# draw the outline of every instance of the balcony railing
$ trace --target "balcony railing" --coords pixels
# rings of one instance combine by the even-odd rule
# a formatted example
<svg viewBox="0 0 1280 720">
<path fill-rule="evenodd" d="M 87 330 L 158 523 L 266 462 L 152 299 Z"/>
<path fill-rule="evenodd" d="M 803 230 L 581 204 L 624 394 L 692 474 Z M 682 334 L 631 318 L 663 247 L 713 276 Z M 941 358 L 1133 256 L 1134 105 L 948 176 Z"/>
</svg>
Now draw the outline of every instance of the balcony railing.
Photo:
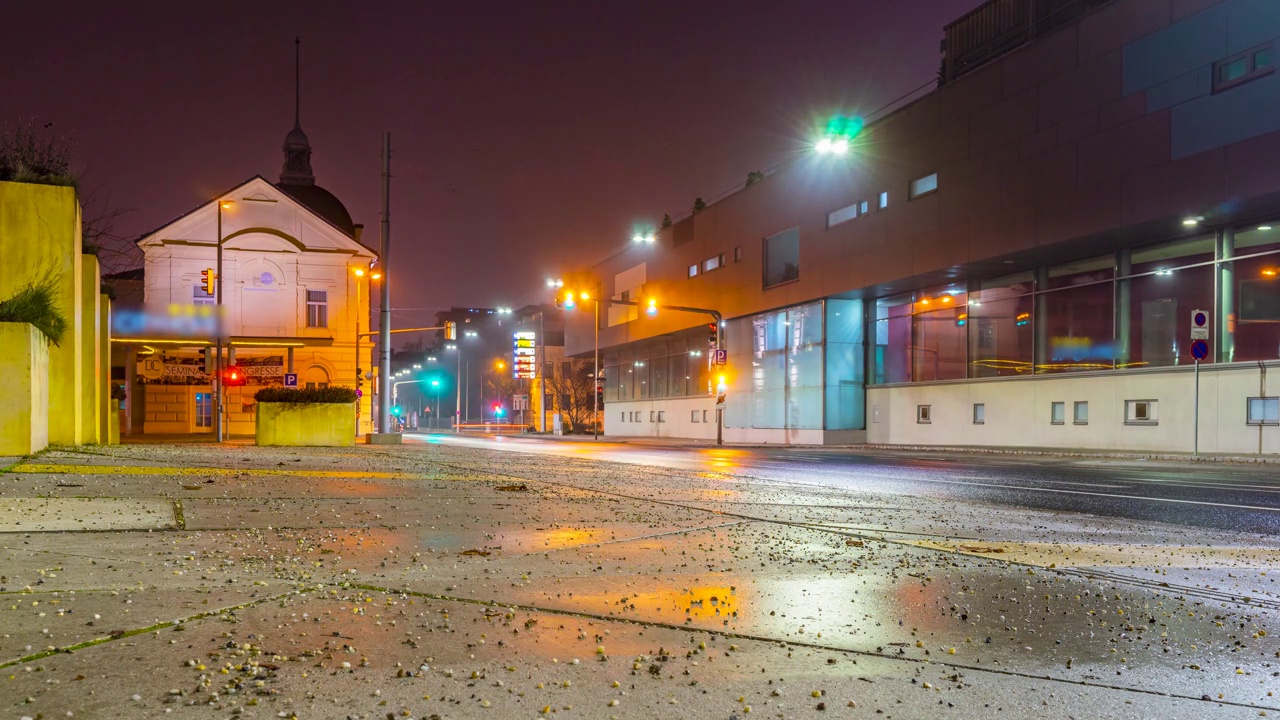
<svg viewBox="0 0 1280 720">
<path fill-rule="evenodd" d="M 1084 14 L 1111 0 L 990 0 L 946 26 L 943 44 L 943 60 L 939 75 L 939 85 L 944 84 L 1020 46 L 1045 35 L 1075 20 Z"/>
</svg>

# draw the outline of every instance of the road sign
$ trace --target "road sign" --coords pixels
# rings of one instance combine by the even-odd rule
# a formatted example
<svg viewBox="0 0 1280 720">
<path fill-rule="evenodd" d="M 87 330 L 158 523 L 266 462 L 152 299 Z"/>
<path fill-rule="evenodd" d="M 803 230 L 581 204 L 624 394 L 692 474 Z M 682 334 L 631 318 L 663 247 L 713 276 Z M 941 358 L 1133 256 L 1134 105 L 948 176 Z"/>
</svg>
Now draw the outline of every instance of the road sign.
<svg viewBox="0 0 1280 720">
<path fill-rule="evenodd" d="M 721 366 L 727 365 L 727 349 L 718 349 L 714 351 L 714 365 Z"/>
<path fill-rule="evenodd" d="M 298 375 L 295 373 L 284 373 L 283 380 L 284 386 L 288 388 L 296 388 L 298 385 Z"/>
<path fill-rule="evenodd" d="M 1190 336 L 1192 340 L 1208 340 L 1210 336 L 1209 321 L 1209 315 L 1208 311 L 1202 310 L 1193 310 L 1192 315 L 1191 332 Z"/>
<path fill-rule="evenodd" d="M 1191 345 L 1191 355 L 1197 360 L 1203 360 L 1207 358 L 1209 353 L 1209 346 L 1206 340 L 1202 339 L 1195 339 Z"/>
<path fill-rule="evenodd" d="M 512 396 L 512 409 L 515 411 L 524 411 L 529 410 L 529 394 L 518 394 Z"/>
</svg>

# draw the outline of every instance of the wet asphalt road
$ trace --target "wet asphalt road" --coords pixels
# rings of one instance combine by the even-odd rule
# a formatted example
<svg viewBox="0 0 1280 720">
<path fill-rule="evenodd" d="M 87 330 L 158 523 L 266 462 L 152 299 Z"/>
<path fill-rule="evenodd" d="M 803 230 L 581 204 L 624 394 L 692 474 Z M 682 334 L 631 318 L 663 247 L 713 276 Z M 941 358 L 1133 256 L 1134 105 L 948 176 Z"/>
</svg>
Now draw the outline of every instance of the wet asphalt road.
<svg viewBox="0 0 1280 720">
<path fill-rule="evenodd" d="M 433 435 L 412 435 L 411 440 L 664 467 L 713 471 L 774 482 L 827 486 L 950 500 L 984 502 L 1004 506 L 1115 517 L 1195 527 L 1280 535 L 1280 466 L 1200 462 L 1168 462 L 1015 456 L 988 456 L 954 453 L 919 453 L 807 448 L 717 448 L 639 443 L 568 441 L 512 437 Z"/>
</svg>

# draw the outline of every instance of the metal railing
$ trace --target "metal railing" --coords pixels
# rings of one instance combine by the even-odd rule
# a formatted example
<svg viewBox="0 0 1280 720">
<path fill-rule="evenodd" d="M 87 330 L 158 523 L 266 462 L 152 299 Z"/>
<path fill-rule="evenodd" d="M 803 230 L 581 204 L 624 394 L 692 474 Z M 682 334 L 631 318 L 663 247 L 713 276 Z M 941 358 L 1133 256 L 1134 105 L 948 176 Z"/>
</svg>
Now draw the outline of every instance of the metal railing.
<svg viewBox="0 0 1280 720">
<path fill-rule="evenodd" d="M 990 0 L 946 26 L 942 49 L 944 55 L 939 75 L 939 85 L 945 84 L 1035 39 L 1046 35 L 1078 18 L 1089 11 L 1112 0 Z"/>
</svg>

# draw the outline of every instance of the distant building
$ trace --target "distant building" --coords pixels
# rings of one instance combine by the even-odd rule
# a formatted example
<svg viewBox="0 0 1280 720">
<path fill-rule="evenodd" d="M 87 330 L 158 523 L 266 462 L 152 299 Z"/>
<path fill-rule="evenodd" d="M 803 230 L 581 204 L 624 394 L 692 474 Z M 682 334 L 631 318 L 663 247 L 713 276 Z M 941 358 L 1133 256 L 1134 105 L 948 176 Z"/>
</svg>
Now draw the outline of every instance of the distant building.
<svg viewBox="0 0 1280 720">
<path fill-rule="evenodd" d="M 371 338 L 357 338 L 357 332 L 369 332 L 370 267 L 377 255 L 360 242 L 362 229 L 335 196 L 314 182 L 309 141 L 296 120 L 284 143 L 285 163 L 277 184 L 257 175 L 211 198 L 137 240 L 145 256 L 144 310 L 151 317 L 173 314 L 207 317 L 216 301 L 202 285 L 202 272 L 215 270 L 220 203 L 230 202 L 221 212 L 225 333 L 238 363 L 250 378 L 246 387 L 229 388 L 227 431 L 232 435 L 254 432 L 253 393 L 264 385 L 282 385 L 286 373 L 296 373 L 299 387 L 358 386 L 357 372 L 368 373 L 372 367 Z M 113 323 L 124 350 L 123 369 L 128 378 L 129 414 L 134 433 L 208 433 L 213 429 L 212 378 L 205 372 L 199 356 L 214 339 L 207 331 L 187 338 L 147 337 L 128 331 L 130 316 L 117 313 Z M 358 404 L 359 432 L 371 431 L 370 384 Z"/>
<path fill-rule="evenodd" d="M 1090 0 L 1086 2 L 992 0 L 948 26 L 939 87 L 866 124 L 842 154 L 815 152 L 788 162 L 761 179 L 590 269 L 600 296 L 715 309 L 723 313 L 728 366 L 710 369 L 704 317 L 667 310 L 653 318 L 621 304 L 603 308 L 599 333 L 605 368 L 605 429 L 608 435 L 715 438 L 715 381 L 725 375 L 724 438 L 734 443 L 961 445 L 1191 451 L 1195 434 L 1194 355 L 1202 351 L 1199 448 L 1207 452 L 1280 453 L 1280 392 L 1266 375 L 1280 366 L 1280 73 L 1276 72 L 1280 17 L 1273 4 L 1246 0 Z M 594 341 L 589 312 L 569 316 L 567 353 L 588 358 Z"/>
</svg>

